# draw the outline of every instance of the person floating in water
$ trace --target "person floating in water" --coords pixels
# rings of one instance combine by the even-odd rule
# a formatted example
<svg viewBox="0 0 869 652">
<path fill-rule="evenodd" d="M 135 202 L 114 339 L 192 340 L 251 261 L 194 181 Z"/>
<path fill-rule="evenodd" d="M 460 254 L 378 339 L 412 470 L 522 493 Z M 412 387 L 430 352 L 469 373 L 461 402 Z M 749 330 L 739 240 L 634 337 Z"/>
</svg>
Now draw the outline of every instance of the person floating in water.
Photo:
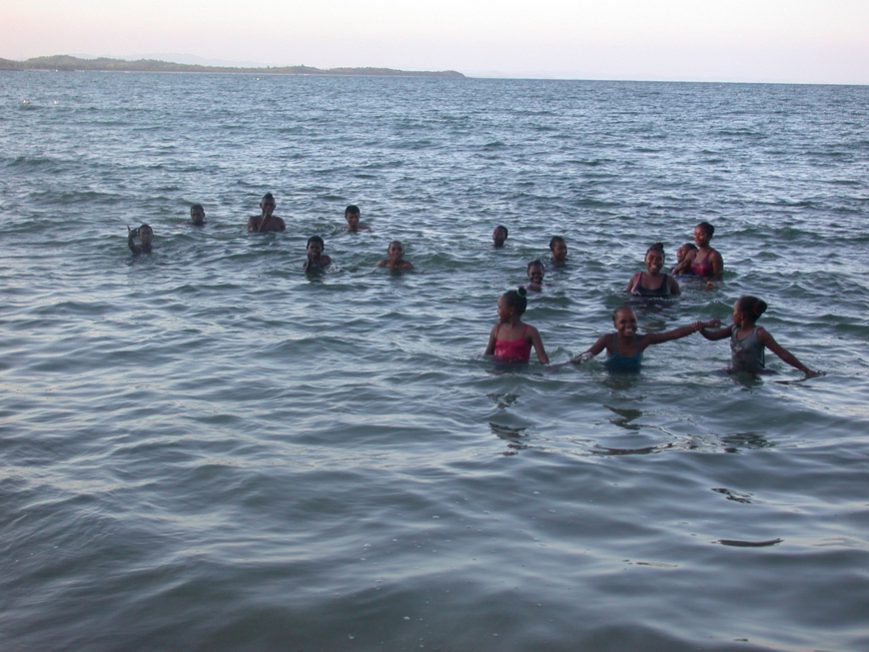
<svg viewBox="0 0 869 652">
<path fill-rule="evenodd" d="M 688 270 L 698 277 L 709 281 L 720 280 L 723 273 L 723 260 L 721 254 L 709 245 L 714 233 L 714 226 L 707 222 L 701 222 L 694 228 L 694 237 L 697 247 L 697 251 L 688 251 L 685 258 L 673 269 L 673 274 L 683 274 Z"/>
<path fill-rule="evenodd" d="M 274 196 L 269 192 L 264 195 L 260 203 L 261 215 L 250 217 L 248 223 L 248 232 L 255 233 L 285 231 L 285 224 L 283 219 L 272 214 L 276 207 L 276 202 Z"/>
<path fill-rule="evenodd" d="M 757 375 L 766 372 L 764 351 L 767 347 L 786 363 L 802 372 L 808 377 L 815 377 L 820 373 L 807 367 L 785 348 L 778 344 L 771 334 L 765 329 L 756 325 L 757 321 L 767 308 L 766 302 L 754 296 L 741 296 L 734 305 L 731 325 L 711 332 L 704 328 L 700 332 L 705 338 L 712 341 L 730 338 L 731 352 L 731 363 L 730 372 L 744 372 Z"/>
<path fill-rule="evenodd" d="M 692 257 L 697 250 L 696 244 L 690 242 L 686 242 L 678 247 L 676 251 L 676 265 L 672 268 L 670 273 L 676 275 L 676 271 L 689 255 Z M 691 275 L 690 266 L 678 273 L 683 276 Z"/>
<path fill-rule="evenodd" d="M 637 318 L 633 310 L 628 306 L 622 306 L 613 312 L 613 321 L 616 331 L 602 336 L 585 352 L 569 361 L 574 364 L 579 364 L 590 359 L 605 349 L 608 353 L 605 365 L 609 371 L 620 372 L 640 372 L 643 351 L 649 346 L 685 337 L 706 327 L 713 327 L 721 324 L 717 320 L 707 321 L 699 321 L 667 331 L 640 335 L 637 331 Z"/>
<path fill-rule="evenodd" d="M 527 268 L 527 276 L 530 282 L 524 287 L 528 291 L 541 292 L 543 289 L 542 285 L 545 273 L 545 268 L 542 262 L 538 259 L 528 263 Z"/>
<path fill-rule="evenodd" d="M 387 258 L 380 260 L 377 266 L 394 270 L 409 270 L 414 268 L 411 262 L 404 259 L 404 247 L 400 240 L 395 240 L 389 243 L 387 251 Z"/>
<path fill-rule="evenodd" d="M 306 248 L 307 258 L 303 266 L 304 271 L 308 273 L 315 273 L 324 271 L 332 262 L 330 256 L 323 254 L 325 244 L 322 238 L 318 235 L 314 235 L 308 239 Z"/>
<path fill-rule="evenodd" d="M 636 273 L 630 280 L 627 286 L 627 292 L 636 297 L 662 298 L 679 295 L 680 289 L 677 281 L 670 275 L 661 273 L 664 263 L 664 247 L 662 243 L 658 242 L 649 247 L 645 256 L 646 271 Z"/>
<path fill-rule="evenodd" d="M 504 246 L 505 242 L 508 237 L 508 230 L 506 226 L 502 225 L 499 225 L 494 228 L 492 235 L 493 243 L 493 248 L 501 248 Z"/>
<path fill-rule="evenodd" d="M 529 363 L 531 348 L 534 347 L 538 360 L 543 364 L 549 364 L 549 359 L 546 353 L 538 329 L 522 322 L 521 318 L 527 307 L 526 289 L 521 287 L 517 290 L 511 290 L 504 293 L 497 302 L 499 321 L 491 330 L 489 339 L 484 355 L 492 356 L 494 361 L 501 364 L 520 363 Z"/>
<path fill-rule="evenodd" d="M 551 252 L 550 262 L 553 267 L 560 267 L 566 265 L 568 250 L 565 239 L 561 236 L 555 236 L 550 239 L 549 248 Z"/>
<path fill-rule="evenodd" d="M 191 224 L 194 226 L 203 226 L 205 223 L 205 214 L 204 207 L 200 204 L 193 204 L 190 208 L 190 212 Z"/>
<path fill-rule="evenodd" d="M 133 230 L 128 226 L 128 246 L 134 255 L 152 252 L 153 234 L 153 229 L 147 224 L 143 224 Z"/>
<path fill-rule="evenodd" d="M 360 222 L 361 216 L 361 211 L 357 205 L 348 205 L 345 210 L 344 216 L 346 222 L 345 231 L 352 233 L 357 233 L 360 231 L 367 231 L 371 230 L 369 226 Z"/>
</svg>

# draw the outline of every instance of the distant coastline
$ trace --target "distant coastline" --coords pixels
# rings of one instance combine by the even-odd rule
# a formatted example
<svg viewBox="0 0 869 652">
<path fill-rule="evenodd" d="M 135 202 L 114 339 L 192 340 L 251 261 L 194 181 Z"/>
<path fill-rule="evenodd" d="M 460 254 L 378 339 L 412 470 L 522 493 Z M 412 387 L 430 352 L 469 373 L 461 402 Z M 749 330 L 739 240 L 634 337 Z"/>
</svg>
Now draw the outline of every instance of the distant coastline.
<svg viewBox="0 0 869 652">
<path fill-rule="evenodd" d="M 252 67 L 215 66 L 191 64 L 184 64 L 148 59 L 143 59 L 132 61 L 104 57 L 92 59 L 88 59 L 65 55 L 56 55 L 32 58 L 22 61 L 17 61 L 0 58 L 0 70 L 32 71 L 37 70 L 50 71 L 147 72 L 227 73 L 288 75 L 329 76 L 391 76 L 414 77 L 464 78 L 462 73 L 455 71 L 409 71 L 387 68 L 361 67 L 347 67 L 323 69 L 308 66 Z"/>
</svg>

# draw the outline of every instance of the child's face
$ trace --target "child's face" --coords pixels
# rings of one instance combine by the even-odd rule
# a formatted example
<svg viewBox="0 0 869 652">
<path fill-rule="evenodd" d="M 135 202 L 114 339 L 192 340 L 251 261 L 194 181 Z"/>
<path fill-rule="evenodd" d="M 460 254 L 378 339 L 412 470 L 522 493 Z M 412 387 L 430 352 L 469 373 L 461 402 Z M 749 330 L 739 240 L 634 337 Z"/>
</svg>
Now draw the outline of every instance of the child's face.
<svg viewBox="0 0 869 652">
<path fill-rule="evenodd" d="M 647 253 L 645 261 L 648 271 L 656 275 L 663 267 L 664 257 L 659 250 L 652 250 Z"/>
<path fill-rule="evenodd" d="M 637 330 L 637 319 L 633 311 L 629 309 L 621 309 L 614 315 L 614 325 L 618 333 L 622 337 L 631 337 L 635 335 Z"/>
<path fill-rule="evenodd" d="M 688 251 L 688 247 L 683 244 L 676 250 L 676 254 L 677 262 L 681 262 L 686 256 Z"/>
<path fill-rule="evenodd" d="M 496 227 L 493 232 L 492 236 L 493 240 L 494 247 L 502 247 L 507 239 L 507 234 L 503 228 Z"/>
<path fill-rule="evenodd" d="M 567 254 L 567 246 L 565 242 L 561 241 L 557 241 L 553 243 L 551 250 L 552 252 L 552 259 L 561 262 L 566 260 Z"/>
<path fill-rule="evenodd" d="M 349 212 L 345 214 L 345 219 L 350 230 L 357 230 L 360 220 L 360 214 L 357 212 Z"/>
<path fill-rule="evenodd" d="M 400 259 L 403 255 L 404 251 L 403 247 L 400 243 L 394 242 L 389 245 L 387 253 L 390 258 L 395 259 Z"/>
<path fill-rule="evenodd" d="M 260 206 L 264 214 L 270 216 L 274 211 L 276 207 L 276 203 L 274 199 L 270 198 L 262 199 Z"/>
<path fill-rule="evenodd" d="M 194 225 L 200 225 L 204 223 L 205 215 L 204 209 L 197 207 L 191 207 L 190 212 L 191 220 Z"/>
<path fill-rule="evenodd" d="M 542 283 L 544 276 L 544 271 L 542 265 L 530 265 L 527 271 L 527 275 L 530 281 L 534 284 L 539 285 Z"/>
<path fill-rule="evenodd" d="M 309 258 L 316 258 L 321 255 L 323 250 L 323 246 L 317 241 L 312 241 L 307 244 L 307 254 Z"/>
</svg>

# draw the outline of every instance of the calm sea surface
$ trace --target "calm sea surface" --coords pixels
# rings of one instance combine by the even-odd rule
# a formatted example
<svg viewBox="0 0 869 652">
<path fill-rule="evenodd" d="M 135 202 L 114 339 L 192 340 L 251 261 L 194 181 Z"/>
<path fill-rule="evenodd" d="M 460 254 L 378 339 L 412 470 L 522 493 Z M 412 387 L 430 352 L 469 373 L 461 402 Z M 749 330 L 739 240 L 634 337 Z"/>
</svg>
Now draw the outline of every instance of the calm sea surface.
<svg viewBox="0 0 869 652">
<path fill-rule="evenodd" d="M 0 88 L 0 647 L 4 650 L 704 650 L 869 650 L 869 285 L 869 87 L 133 74 L 1 73 Z M 641 330 L 656 331 L 711 317 L 727 321 L 737 296 L 755 293 L 771 306 L 760 322 L 807 365 L 827 373 L 809 381 L 769 353 L 768 365 L 780 373 L 754 382 L 725 375 L 730 347 L 696 336 L 648 349 L 640 376 L 610 376 L 599 359 L 581 367 L 497 369 L 482 356 L 501 292 L 524 282 L 527 262 L 546 255 L 553 234 L 567 238 L 570 265 L 546 275 L 544 293 L 531 297 L 525 320 L 539 328 L 553 362 L 563 362 L 612 328 L 610 317 L 651 242 L 664 241 L 669 259 L 701 219 L 714 223 L 726 279 L 711 291 L 685 282 L 683 297 L 665 306 L 638 306 Z M 284 234 L 247 235 L 245 225 L 269 190 L 288 226 Z M 334 269 L 317 279 L 302 274 L 306 238 L 322 234 Z M 416 270 L 398 277 L 375 267 L 392 239 L 401 239 Z M 134 258 L 126 247 L 126 226 L 144 222 L 156 230 L 155 253 Z M 344 234 L 343 208 L 358 203 L 371 232 Z M 197 230 L 186 223 L 191 202 L 204 203 L 208 224 Z M 506 248 L 493 251 L 489 234 L 498 222 L 510 227 Z"/>
</svg>

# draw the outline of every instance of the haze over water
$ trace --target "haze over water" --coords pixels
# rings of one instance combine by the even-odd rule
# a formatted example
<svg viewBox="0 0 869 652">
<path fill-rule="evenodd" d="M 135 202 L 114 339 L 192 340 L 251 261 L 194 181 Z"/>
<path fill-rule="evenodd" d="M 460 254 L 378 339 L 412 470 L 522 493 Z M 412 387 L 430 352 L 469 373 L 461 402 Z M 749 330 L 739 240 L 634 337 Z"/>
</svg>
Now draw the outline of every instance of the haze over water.
<svg viewBox="0 0 869 652">
<path fill-rule="evenodd" d="M 0 498 L 0 638 L 7 649 L 602 650 L 864 650 L 869 648 L 867 365 L 869 146 L 866 87 L 192 75 L 6 73 L 0 86 L 0 320 Z M 599 359 L 576 368 L 499 370 L 482 356 L 500 293 L 525 282 L 526 263 L 547 254 L 551 235 L 567 238 L 569 265 L 546 273 L 544 292 L 531 296 L 525 320 L 539 329 L 553 362 L 565 362 L 612 328 L 610 317 L 650 243 L 664 241 L 669 260 L 701 219 L 714 223 L 726 279 L 711 291 L 685 281 L 681 299 L 637 308 L 642 331 L 664 330 L 700 319 L 729 320 L 734 299 L 750 292 L 770 304 L 760 323 L 821 377 L 807 381 L 769 352 L 766 365 L 779 373 L 754 381 L 726 376 L 729 345 L 694 336 L 648 349 L 639 377 L 610 376 Z M 248 236 L 244 225 L 266 191 L 274 191 L 286 233 Z M 302 274 L 306 239 L 321 234 L 334 267 L 320 278 Z M 398 277 L 374 267 L 392 239 L 401 239 L 416 270 Z M 126 226 L 144 222 L 155 228 L 155 253 L 133 259 L 126 245 Z M 357 203 L 371 232 L 344 234 L 343 209 Z M 204 203 L 208 222 L 201 230 L 186 224 L 191 202 Z M 511 230 L 505 249 L 492 250 L 490 233 L 499 222 Z"/>
</svg>

